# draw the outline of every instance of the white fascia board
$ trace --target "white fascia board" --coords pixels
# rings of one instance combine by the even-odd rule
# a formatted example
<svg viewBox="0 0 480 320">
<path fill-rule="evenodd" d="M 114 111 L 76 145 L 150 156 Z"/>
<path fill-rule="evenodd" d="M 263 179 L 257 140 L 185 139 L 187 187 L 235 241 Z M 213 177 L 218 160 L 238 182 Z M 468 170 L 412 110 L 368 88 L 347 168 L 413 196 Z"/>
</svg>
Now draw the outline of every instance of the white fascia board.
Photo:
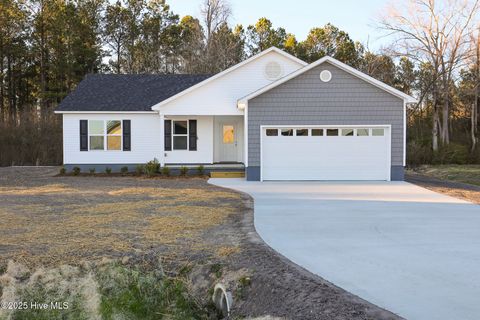
<svg viewBox="0 0 480 320">
<path fill-rule="evenodd" d="M 368 75 L 345 64 L 329 56 L 325 56 L 317 61 L 294 72 L 252 93 L 238 100 L 237 105 L 238 109 L 243 109 L 247 102 L 252 99 L 294 78 L 316 67 L 325 62 L 328 62 L 341 69 L 373 85 L 402 99 L 406 103 L 417 103 L 417 99 L 414 98 L 382 82 L 369 76 Z"/>
<path fill-rule="evenodd" d="M 55 114 L 158 114 L 158 112 L 156 111 L 54 111 Z"/>
<path fill-rule="evenodd" d="M 303 66 L 307 66 L 307 63 L 275 47 L 271 47 L 263 51 L 254 56 L 251 57 L 215 75 L 200 82 L 193 86 L 188 88 L 181 92 L 163 101 L 152 106 L 152 110 L 159 110 L 163 106 L 174 100 L 179 98 L 219 78 L 259 58 L 273 51 L 289 59 L 294 61 Z"/>
</svg>

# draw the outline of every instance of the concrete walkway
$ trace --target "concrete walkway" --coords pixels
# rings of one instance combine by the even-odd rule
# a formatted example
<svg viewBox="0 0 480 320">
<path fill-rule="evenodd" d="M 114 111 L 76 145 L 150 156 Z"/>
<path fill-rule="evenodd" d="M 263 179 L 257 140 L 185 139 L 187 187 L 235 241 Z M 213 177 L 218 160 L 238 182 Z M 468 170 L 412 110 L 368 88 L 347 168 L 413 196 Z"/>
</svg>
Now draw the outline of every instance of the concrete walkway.
<svg viewBox="0 0 480 320">
<path fill-rule="evenodd" d="M 242 179 L 210 179 L 210 183 L 249 193 L 255 200 L 255 224 L 257 231 L 267 244 L 289 259 L 350 292 L 408 319 L 463 320 L 480 320 L 480 206 L 442 195 L 405 182 L 247 182 Z"/>
</svg>

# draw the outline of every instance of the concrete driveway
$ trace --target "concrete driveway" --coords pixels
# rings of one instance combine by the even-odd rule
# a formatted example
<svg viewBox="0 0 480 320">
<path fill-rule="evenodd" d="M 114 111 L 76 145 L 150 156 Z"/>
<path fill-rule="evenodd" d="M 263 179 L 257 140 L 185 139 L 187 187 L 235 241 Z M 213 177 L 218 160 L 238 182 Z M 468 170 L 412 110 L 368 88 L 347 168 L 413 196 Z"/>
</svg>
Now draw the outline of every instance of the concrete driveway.
<svg viewBox="0 0 480 320">
<path fill-rule="evenodd" d="M 463 320 L 480 318 L 480 206 L 442 195 L 405 182 L 247 182 L 241 179 L 210 179 L 211 183 L 249 193 L 255 200 L 255 224 L 257 231 L 267 244 L 289 259 L 335 284 L 377 305 L 408 319 Z"/>
</svg>

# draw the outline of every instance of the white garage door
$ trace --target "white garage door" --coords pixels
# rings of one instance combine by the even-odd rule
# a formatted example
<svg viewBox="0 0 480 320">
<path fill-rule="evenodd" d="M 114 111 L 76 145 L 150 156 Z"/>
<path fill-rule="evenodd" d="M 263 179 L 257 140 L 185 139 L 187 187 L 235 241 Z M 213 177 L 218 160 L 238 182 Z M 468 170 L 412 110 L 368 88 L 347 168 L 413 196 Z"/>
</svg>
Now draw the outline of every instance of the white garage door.
<svg viewBox="0 0 480 320">
<path fill-rule="evenodd" d="M 274 127 L 262 128 L 261 172 L 263 180 L 390 180 L 390 130 L 389 126 L 381 127 L 376 126 L 366 127 L 332 127 Z"/>
</svg>

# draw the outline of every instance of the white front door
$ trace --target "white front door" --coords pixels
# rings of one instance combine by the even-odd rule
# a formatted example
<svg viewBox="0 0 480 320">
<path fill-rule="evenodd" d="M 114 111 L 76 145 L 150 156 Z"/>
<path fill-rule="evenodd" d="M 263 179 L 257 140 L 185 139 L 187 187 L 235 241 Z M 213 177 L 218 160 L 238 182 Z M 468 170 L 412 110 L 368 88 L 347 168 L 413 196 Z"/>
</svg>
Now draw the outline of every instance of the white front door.
<svg viewBox="0 0 480 320">
<path fill-rule="evenodd" d="M 221 122 L 220 125 L 220 129 L 218 133 L 220 135 L 219 140 L 219 162 L 238 162 L 238 150 L 239 146 L 238 139 L 238 130 L 237 123 L 233 122 Z"/>
</svg>

